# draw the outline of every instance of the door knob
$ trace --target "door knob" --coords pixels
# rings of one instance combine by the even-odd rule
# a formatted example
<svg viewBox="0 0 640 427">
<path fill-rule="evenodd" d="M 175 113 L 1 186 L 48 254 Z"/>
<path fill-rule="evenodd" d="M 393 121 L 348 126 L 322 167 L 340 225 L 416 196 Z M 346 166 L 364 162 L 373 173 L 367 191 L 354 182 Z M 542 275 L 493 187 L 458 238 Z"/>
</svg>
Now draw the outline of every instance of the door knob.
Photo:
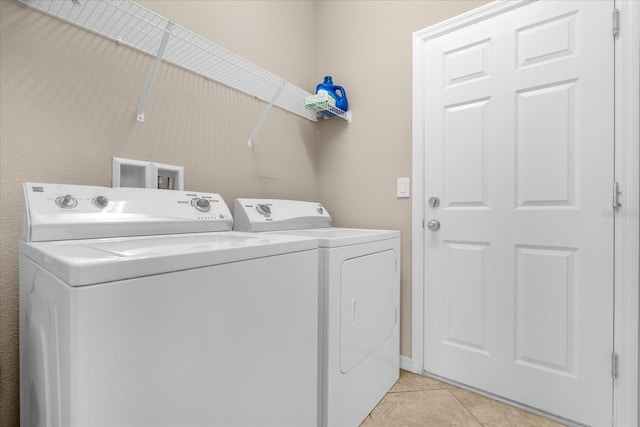
<svg viewBox="0 0 640 427">
<path fill-rule="evenodd" d="M 436 231 L 439 230 L 440 226 L 440 222 L 437 220 L 429 220 L 427 224 L 428 229 L 432 231 Z"/>
</svg>

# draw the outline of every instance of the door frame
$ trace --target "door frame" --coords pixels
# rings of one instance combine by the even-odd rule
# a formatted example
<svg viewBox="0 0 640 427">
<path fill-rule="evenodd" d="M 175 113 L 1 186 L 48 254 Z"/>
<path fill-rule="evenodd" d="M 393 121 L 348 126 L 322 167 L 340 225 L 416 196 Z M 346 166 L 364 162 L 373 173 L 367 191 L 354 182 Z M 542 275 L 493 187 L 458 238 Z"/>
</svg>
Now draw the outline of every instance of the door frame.
<svg viewBox="0 0 640 427">
<path fill-rule="evenodd" d="M 632 0 L 614 0 L 615 7 L 620 11 L 620 31 L 615 44 L 615 120 L 614 124 L 615 166 L 615 180 L 619 183 L 621 207 L 616 212 L 615 242 L 614 319 L 614 350 L 618 356 L 618 376 L 614 384 L 614 426 L 638 425 L 640 421 L 639 389 L 640 357 L 640 184 L 640 82 L 640 2 Z M 425 208 L 424 181 L 424 121 L 425 107 L 423 102 L 425 66 L 424 43 L 429 40 L 531 3 L 538 0 L 522 0 L 510 1 L 500 0 L 413 33 L 412 176 L 414 185 L 412 191 L 412 354 L 410 362 L 402 364 L 416 373 L 424 373 L 424 235 Z"/>
</svg>

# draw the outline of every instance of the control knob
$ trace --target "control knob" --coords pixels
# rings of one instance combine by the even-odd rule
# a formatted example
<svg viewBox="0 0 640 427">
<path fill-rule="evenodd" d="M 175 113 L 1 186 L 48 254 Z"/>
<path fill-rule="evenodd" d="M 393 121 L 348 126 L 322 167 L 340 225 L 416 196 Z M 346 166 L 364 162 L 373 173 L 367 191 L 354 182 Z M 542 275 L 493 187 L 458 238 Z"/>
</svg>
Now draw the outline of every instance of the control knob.
<svg viewBox="0 0 640 427">
<path fill-rule="evenodd" d="M 68 194 L 64 196 L 61 196 L 55 199 L 55 202 L 59 207 L 67 209 L 71 209 L 76 207 L 78 203 L 77 199 Z"/>
<path fill-rule="evenodd" d="M 107 207 L 109 203 L 109 201 L 106 197 L 102 196 L 98 196 L 92 199 L 92 201 L 93 205 L 98 208 L 103 209 Z"/>
<path fill-rule="evenodd" d="M 201 198 L 194 198 L 191 203 L 194 208 L 201 212 L 207 212 L 209 211 L 211 206 L 209 200 Z"/>
<path fill-rule="evenodd" d="M 266 204 L 257 204 L 256 206 L 256 210 L 262 215 L 266 217 L 268 217 L 271 215 L 271 211 L 270 207 Z"/>
</svg>

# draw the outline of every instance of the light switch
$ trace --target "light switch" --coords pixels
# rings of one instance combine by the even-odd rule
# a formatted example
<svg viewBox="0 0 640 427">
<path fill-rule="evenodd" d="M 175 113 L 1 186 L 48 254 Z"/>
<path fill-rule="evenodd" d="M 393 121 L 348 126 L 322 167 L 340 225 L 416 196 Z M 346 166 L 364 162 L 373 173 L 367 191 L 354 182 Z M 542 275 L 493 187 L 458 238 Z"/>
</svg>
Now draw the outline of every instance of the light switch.
<svg viewBox="0 0 640 427">
<path fill-rule="evenodd" d="M 409 198 L 410 196 L 410 178 L 408 177 L 397 178 L 397 198 Z"/>
</svg>

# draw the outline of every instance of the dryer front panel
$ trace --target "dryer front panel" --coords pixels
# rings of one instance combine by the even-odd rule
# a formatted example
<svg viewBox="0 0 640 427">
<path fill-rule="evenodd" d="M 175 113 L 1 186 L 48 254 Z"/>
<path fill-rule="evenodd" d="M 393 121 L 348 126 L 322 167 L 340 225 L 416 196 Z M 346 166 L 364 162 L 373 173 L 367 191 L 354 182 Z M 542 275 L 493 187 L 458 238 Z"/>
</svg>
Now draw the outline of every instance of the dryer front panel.
<svg viewBox="0 0 640 427">
<path fill-rule="evenodd" d="M 341 267 L 340 288 L 340 299 L 341 303 L 340 320 L 340 369 L 343 374 L 347 373 L 373 352 L 383 343 L 393 335 L 397 316 L 395 292 L 397 285 L 397 253 L 393 250 L 383 251 L 345 260 Z"/>
</svg>

